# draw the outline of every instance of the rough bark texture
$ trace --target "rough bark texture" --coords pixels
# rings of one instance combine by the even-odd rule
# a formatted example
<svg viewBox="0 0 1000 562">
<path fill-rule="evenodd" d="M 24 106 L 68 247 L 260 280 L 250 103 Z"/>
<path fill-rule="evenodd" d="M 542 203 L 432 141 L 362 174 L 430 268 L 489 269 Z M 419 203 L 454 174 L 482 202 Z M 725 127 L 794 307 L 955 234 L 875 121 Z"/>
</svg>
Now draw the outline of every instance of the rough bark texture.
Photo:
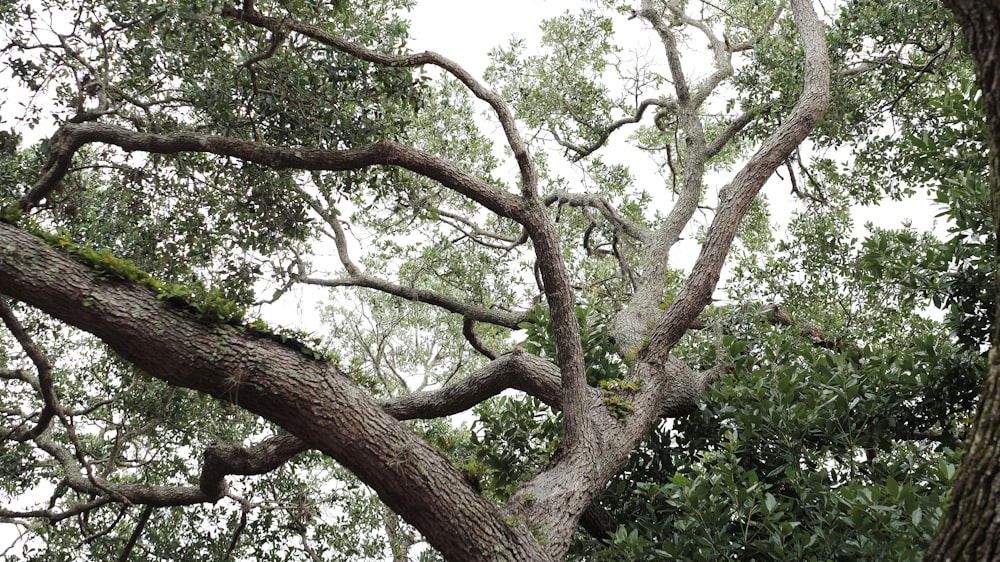
<svg viewBox="0 0 1000 562">
<path fill-rule="evenodd" d="M 663 414 L 665 408 L 678 402 L 694 405 L 699 394 L 717 377 L 718 373 L 696 373 L 668 354 L 709 302 L 739 223 L 764 182 L 809 133 L 825 112 L 829 96 L 830 69 L 822 25 L 808 0 L 795 0 L 791 4 L 805 53 L 805 85 L 799 101 L 783 125 L 770 137 L 723 191 L 715 219 L 710 227 L 700 256 L 683 288 L 665 311 L 658 311 L 659 317 L 648 332 L 648 343 L 633 364 L 627 379 L 641 382 L 643 389 L 628 396 L 634 412 L 623 421 L 610 419 L 602 405 L 591 405 L 591 416 L 597 428 L 597 436 L 586 451 L 571 451 L 543 472 L 517 490 L 511 500 L 511 508 L 534 526 L 540 527 L 549 540 L 549 552 L 554 555 L 564 551 L 577 518 L 601 489 L 591 482 L 605 482 L 615 474 L 640 438 Z"/>
<path fill-rule="evenodd" d="M 315 448 L 338 460 L 376 490 L 383 501 L 419 529 L 449 560 L 548 560 L 529 531 L 521 526 L 508 524 L 499 510 L 483 499 L 439 453 L 375 404 L 336 367 L 309 359 L 301 353 L 268 340 L 249 337 L 228 326 L 207 325 L 161 301 L 145 287 L 99 280 L 92 271 L 31 235 L 0 222 L 0 291 L 98 336 L 129 361 L 162 380 L 226 399 L 277 423 Z"/>
<path fill-rule="evenodd" d="M 502 355 L 455 386 L 376 404 L 338 369 L 263 338 L 256 338 L 228 325 L 207 325 L 159 300 L 145 287 L 100 280 L 92 271 L 21 230 L 0 223 L 0 292 L 32 305 L 68 323 L 94 333 L 125 358 L 159 379 L 226 399 L 277 423 L 304 442 L 342 463 L 378 492 L 382 501 L 422 532 L 447 559 L 459 561 L 499 560 L 538 561 L 562 559 L 580 518 L 629 456 L 638 441 L 660 418 L 688 411 L 726 366 L 697 373 L 669 353 L 709 302 L 740 221 L 764 182 L 813 128 L 825 111 L 829 94 L 829 65 L 822 27 L 809 0 L 790 1 L 805 54 L 805 86 L 791 114 L 723 191 L 700 257 L 687 283 L 666 310 L 660 310 L 663 273 L 671 248 L 696 206 L 705 162 L 749 121 L 739 117 L 715 139 L 706 139 L 697 112 L 711 91 L 730 74 L 729 53 L 707 27 L 701 28 L 712 44 L 720 70 L 701 83 L 688 86 L 682 74 L 672 30 L 660 19 L 651 1 L 643 3 L 643 17 L 663 36 L 675 81 L 677 100 L 657 104 L 680 114 L 693 152 L 699 153 L 685 166 L 682 201 L 656 234 L 622 226 L 622 230 L 648 242 L 646 279 L 620 325 L 630 348 L 646 340 L 617 396 L 635 410 L 627 416 L 613 416 L 601 391 L 587 385 L 573 290 L 556 229 L 545 200 L 538 198 L 532 163 L 504 102 L 452 62 L 432 53 L 398 57 L 382 55 L 311 26 L 226 8 L 223 15 L 266 29 L 287 28 L 368 62 L 391 66 L 436 65 L 451 73 L 496 111 L 520 167 L 522 184 L 520 195 L 496 188 L 437 156 L 389 140 L 344 150 L 266 146 L 237 139 L 191 133 L 147 134 L 98 123 L 65 124 L 49 142 L 50 157 L 35 187 L 20 201 L 24 209 L 35 207 L 65 177 L 75 150 L 90 143 L 107 143 L 125 150 L 164 153 L 188 151 L 221 155 L 272 167 L 311 170 L 351 170 L 376 165 L 399 166 L 433 180 L 489 210 L 520 223 L 533 244 L 555 333 L 558 366 L 518 352 Z M 437 451 L 400 423 L 397 419 L 440 416 L 460 411 L 507 388 L 518 388 L 563 411 L 564 438 L 548 466 L 517 489 L 502 510 L 483 499 Z M 225 470 L 264 468 L 303 447 L 291 439 L 260 446 L 261 457 L 242 459 L 220 450 L 207 466 L 202 488 L 190 492 L 203 500 L 223 493 Z M 517 318 L 489 316 L 485 310 L 462 308 L 454 302 L 381 284 L 378 289 L 438 305 L 473 320 L 486 319 L 510 324 Z M 341 256 L 354 285 L 375 285 Z M 614 221 L 618 215 L 608 208 L 605 215 Z M 208 467 L 230 466 L 215 473 Z"/>
<path fill-rule="evenodd" d="M 997 347 L 1000 342 L 1000 308 L 997 309 L 987 377 L 971 433 L 952 493 L 952 503 L 925 558 L 929 561 L 987 561 L 1000 560 L 1000 354 Z M 994 229 L 1000 235 L 1000 114 L 1000 2 L 975 0 L 945 0 L 944 4 L 954 13 L 964 32 L 974 62 L 978 80 L 983 96 L 989 132 L 991 173 L 990 184 Z M 1000 248 L 994 262 L 1000 267 Z M 1000 277 L 994 287 L 1000 289 Z"/>
</svg>

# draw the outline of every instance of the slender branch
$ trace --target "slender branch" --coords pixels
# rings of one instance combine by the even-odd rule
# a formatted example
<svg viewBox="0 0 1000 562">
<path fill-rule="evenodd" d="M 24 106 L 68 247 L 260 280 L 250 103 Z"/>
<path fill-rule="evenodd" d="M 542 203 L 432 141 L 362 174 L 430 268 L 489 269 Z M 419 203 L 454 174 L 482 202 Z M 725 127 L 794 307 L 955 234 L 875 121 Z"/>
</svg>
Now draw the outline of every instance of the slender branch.
<svg viewBox="0 0 1000 562">
<path fill-rule="evenodd" d="M 240 520 L 235 530 L 224 555 L 223 562 L 230 560 L 235 550 L 239 543 L 240 538 L 247 525 L 247 514 L 249 510 L 249 506 L 244 502 L 241 506 L 241 513 Z"/>
<path fill-rule="evenodd" d="M 272 31 L 270 43 L 267 49 L 262 52 L 252 56 L 242 63 L 242 66 L 251 69 L 257 63 L 270 58 L 274 56 L 278 49 L 288 36 L 287 30 L 280 28 Z"/>
<path fill-rule="evenodd" d="M 652 25 L 665 47 L 670 71 L 678 103 L 681 108 L 688 106 L 690 101 L 690 91 L 686 76 L 683 70 L 680 56 L 673 33 L 651 0 L 643 0 L 638 14 Z"/>
<path fill-rule="evenodd" d="M 602 147 L 614 132 L 627 125 L 640 122 L 648 108 L 654 106 L 662 108 L 667 111 L 675 111 L 677 107 L 676 101 L 671 99 L 656 98 L 640 101 L 632 115 L 621 118 L 601 129 L 597 140 L 587 145 L 581 145 L 562 139 L 552 130 L 555 140 L 562 146 L 575 152 L 571 159 L 573 161 L 580 161 Z"/>
<path fill-rule="evenodd" d="M 453 228 L 480 245 L 495 249 L 507 250 L 508 251 L 513 249 L 523 241 L 523 236 L 510 236 L 486 230 L 482 228 L 474 222 L 460 215 L 441 209 L 437 209 L 437 213 L 444 223 L 448 224 Z M 494 240 L 507 243 L 502 245 L 485 241 L 483 237 Z"/>
<path fill-rule="evenodd" d="M 399 285 L 361 273 L 348 278 L 340 279 L 326 279 L 311 277 L 302 278 L 301 283 L 327 287 L 362 287 L 376 290 L 412 301 L 430 304 L 479 322 L 483 322 L 517 330 L 518 324 L 530 320 L 525 313 L 515 312 L 510 312 L 478 306 L 428 290 Z"/>
<path fill-rule="evenodd" d="M 0 507 L 0 519 L 12 518 L 35 519 L 44 519 L 52 523 L 56 523 L 88 512 L 92 510 L 112 502 L 112 498 L 104 496 L 100 496 L 85 503 L 77 504 L 60 511 L 56 511 L 52 509 L 26 510 L 19 511 Z"/>
<path fill-rule="evenodd" d="M 119 562 L 126 562 L 131 559 L 131 553 L 138 541 L 153 511 L 153 506 L 147 505 L 143 510 L 138 521 L 125 546 L 121 554 L 118 558 Z"/>
<path fill-rule="evenodd" d="M 93 473 L 93 468 L 87 460 L 83 446 L 78 437 L 73 422 L 60 407 L 54 388 L 52 376 L 52 367 L 45 354 L 40 350 L 21 325 L 4 299 L 0 297 L 0 316 L 9 329 L 36 366 L 38 373 L 38 386 L 45 405 L 37 423 L 33 429 L 20 436 L 11 436 L 18 440 L 39 439 L 47 430 L 52 419 L 56 417 L 60 420 L 69 440 L 73 444 L 75 458 L 84 469 L 91 484 L 98 489 L 107 491 Z"/>
<path fill-rule="evenodd" d="M 411 301 L 427 303 L 461 315 L 466 319 L 494 324 L 516 330 L 518 324 L 529 320 L 525 313 L 513 313 L 470 304 L 461 300 L 429 290 L 403 286 L 367 274 L 350 259 L 348 240 L 336 210 L 326 208 L 313 197 L 298 187 L 298 192 L 306 201 L 331 227 L 338 256 L 348 275 L 345 279 L 326 279 L 311 277 L 304 277 L 298 281 L 306 284 L 329 287 L 363 287 L 394 295 Z"/>
<path fill-rule="evenodd" d="M 731 52 L 724 41 L 720 39 L 704 21 L 692 18 L 685 13 L 682 7 L 668 1 L 668 7 L 673 15 L 680 21 L 701 31 L 708 40 L 712 51 L 716 70 L 707 78 L 696 85 L 692 97 L 692 102 L 695 107 L 700 107 L 708 97 L 722 82 L 733 74 L 734 70 L 731 59 Z"/>
<path fill-rule="evenodd" d="M 498 358 L 496 352 L 486 347 L 480 340 L 474 330 L 475 321 L 467 317 L 463 321 L 463 335 L 473 348 L 491 360 Z"/>
<path fill-rule="evenodd" d="M 734 119 L 710 142 L 706 148 L 706 154 L 709 159 L 718 154 L 732 139 L 758 116 L 763 113 L 769 110 L 774 106 L 773 102 L 769 102 L 761 107 L 745 112 Z"/>
<path fill-rule="evenodd" d="M 732 52 L 736 52 L 748 50 L 755 48 L 758 43 L 765 37 L 769 35 L 785 10 L 785 3 L 781 1 L 776 8 L 774 13 L 768 19 L 763 26 L 755 30 L 754 35 L 745 41 L 738 43 L 730 43 L 729 48 Z"/>
<path fill-rule="evenodd" d="M 504 354 L 450 386 L 433 391 L 417 392 L 384 401 L 381 405 L 384 411 L 400 420 L 413 419 L 430 419 L 459 413 L 509 388 L 517 389 L 537 398 L 554 409 L 561 409 L 562 397 L 559 368 L 545 360 L 517 349 L 512 352 Z M 595 398 L 599 399 L 598 390 L 590 389 Z"/>
<path fill-rule="evenodd" d="M 15 432 L 10 438 L 16 441 L 27 441 L 41 435 L 49 426 L 52 420 L 61 410 L 54 388 L 52 374 L 52 366 L 44 352 L 38 347 L 19 321 L 8 304 L 6 298 L 0 297 L 0 318 L 4 323 L 34 364 L 38 373 L 37 380 L 37 388 L 43 400 L 43 408 L 34 427 L 28 430 Z"/>
<path fill-rule="evenodd" d="M 329 150 L 305 147 L 279 147 L 259 144 L 235 138 L 186 132 L 167 134 L 142 133 L 106 124 L 89 122 L 64 124 L 50 139 L 48 158 L 40 178 L 19 203 L 22 209 L 34 207 L 52 191 L 69 171 L 73 155 L 84 145 L 97 142 L 115 145 L 127 151 L 142 151 L 165 154 L 184 152 L 199 152 L 231 157 L 277 169 L 290 169 L 340 171 L 360 169 L 380 164 L 398 166 L 434 180 L 502 216 L 515 219 L 521 214 L 522 200 L 483 181 L 448 161 L 418 149 L 392 141 L 380 141 L 369 145 L 343 150 Z"/>
<path fill-rule="evenodd" d="M 513 153 L 520 171 L 523 193 L 526 198 L 537 198 L 537 175 L 526 145 L 519 132 L 511 109 L 503 99 L 472 76 L 469 72 L 453 61 L 433 52 L 427 52 L 398 56 L 377 52 L 333 34 L 320 27 L 294 20 L 269 17 L 260 14 L 224 6 L 221 11 L 223 16 L 276 32 L 280 30 L 294 31 L 359 59 L 375 64 L 392 67 L 413 67 L 427 65 L 437 66 L 448 72 L 463 84 L 478 98 L 489 104 L 498 118 L 506 136 L 507 142 Z"/>
</svg>

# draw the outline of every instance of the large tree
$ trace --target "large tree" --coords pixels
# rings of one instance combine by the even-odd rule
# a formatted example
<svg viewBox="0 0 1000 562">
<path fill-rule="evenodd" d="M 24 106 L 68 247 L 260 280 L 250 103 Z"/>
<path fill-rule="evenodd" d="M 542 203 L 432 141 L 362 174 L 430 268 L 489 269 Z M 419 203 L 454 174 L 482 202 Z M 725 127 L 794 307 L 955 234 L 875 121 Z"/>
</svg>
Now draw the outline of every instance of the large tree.
<svg viewBox="0 0 1000 562">
<path fill-rule="evenodd" d="M 52 553 L 85 542 L 96 556 L 254 556 L 292 535 L 314 559 L 369 556 L 357 519 L 382 526 L 398 561 L 414 540 L 397 514 L 452 560 L 555 560 L 567 555 L 580 522 L 599 540 L 615 529 L 609 509 L 643 522 L 636 494 L 608 499 L 672 454 L 664 420 L 681 416 L 685 439 L 709 444 L 691 465 L 645 499 L 677 508 L 674 492 L 722 506 L 717 490 L 704 491 L 712 470 L 728 473 L 735 507 L 716 513 L 720 529 L 741 520 L 743 541 L 705 551 L 706 559 L 772 542 L 747 536 L 765 506 L 769 520 L 790 506 L 815 516 L 819 486 L 872 496 L 864 481 L 889 480 L 888 496 L 915 498 L 894 453 L 940 461 L 926 443 L 956 443 L 963 403 L 952 390 L 976 378 L 939 323 L 923 320 L 912 295 L 941 294 L 941 287 L 904 287 L 918 264 L 899 256 L 941 247 L 903 232 L 882 232 L 865 251 L 838 239 L 849 234 L 847 204 L 883 197 L 880 154 L 906 159 L 905 151 L 868 151 L 869 182 L 839 178 L 829 161 L 810 162 L 799 146 L 811 135 L 817 148 L 853 142 L 876 146 L 886 112 L 922 118 L 915 135 L 947 131 L 917 107 L 930 92 L 948 100 L 951 83 L 936 72 L 953 61 L 950 23 L 926 6 L 849 2 L 827 30 L 807 0 L 767 3 L 603 2 L 544 24 L 545 54 L 529 55 L 520 41 L 495 52 L 488 85 L 440 54 L 407 52 L 402 0 L 357 5 L 290 2 L 81 2 L 3 5 L 0 15 L 9 25 L 4 61 L 30 97 L 19 116 L 21 127 L 53 128 L 42 142 L 25 148 L 13 132 L 4 135 L 0 264 L 0 316 L 8 329 L 0 365 L 3 377 L 4 493 L 36 487 L 47 494 L 36 506 L 0 508 L 0 516 L 43 538 Z M 774 257 L 761 189 L 779 167 L 786 169 L 793 191 L 813 205 L 795 223 L 798 246 Z M 334 290 L 321 340 L 269 326 L 251 314 L 274 314 L 306 287 Z M 602 152 L 632 126 L 636 143 L 659 164 L 664 185 L 636 190 L 627 169 Z M 711 303 L 737 236 L 743 253 L 729 290 L 744 303 L 782 304 L 755 315 Z M 614 47 L 613 24 L 649 33 L 657 54 L 625 56 Z M 475 407 L 480 417 L 470 437 L 438 420 Z M 687 272 L 671 263 L 685 237 L 698 240 L 698 256 Z M 964 374 L 936 395 L 917 369 Z M 502 151 L 480 129 L 482 107 L 498 130 Z M 782 410 L 797 411 L 809 422 L 793 428 L 775 420 Z M 728 371 L 736 374 L 699 410 L 699 399 Z M 847 467 L 840 476 L 796 478 L 822 467 Z M 662 538 L 683 530 L 680 510 L 673 530 L 646 525 Z M 391 511 L 382 512 L 354 480 L 366 484 Z M 318 497 L 355 499 L 328 512 Z M 919 527 L 921 510 L 907 505 L 904 519 Z M 911 380 L 913 394 L 878 389 Z M 787 474 L 792 486 L 752 482 Z M 833 402 L 839 414 L 825 420 L 814 414 Z M 227 527 L 221 538 L 204 531 L 207 521 Z M 707 41 L 698 66 L 685 58 Z M 576 167 L 562 171 L 551 146 Z M 493 398 L 513 388 L 529 399 Z M 195 516 L 180 507 L 217 504 Z M 868 451 L 869 467 L 855 467 L 858 452 Z M 874 309 L 890 302 L 900 310 L 887 316 Z M 725 412 L 744 399 L 743 419 Z M 899 19 L 912 20 L 918 34 L 899 29 Z M 346 532 L 328 521 L 353 516 Z M 842 500 L 849 521 L 861 506 Z M 772 268 L 795 273 L 775 282 Z M 78 533 L 59 532 L 72 519 Z"/>
</svg>

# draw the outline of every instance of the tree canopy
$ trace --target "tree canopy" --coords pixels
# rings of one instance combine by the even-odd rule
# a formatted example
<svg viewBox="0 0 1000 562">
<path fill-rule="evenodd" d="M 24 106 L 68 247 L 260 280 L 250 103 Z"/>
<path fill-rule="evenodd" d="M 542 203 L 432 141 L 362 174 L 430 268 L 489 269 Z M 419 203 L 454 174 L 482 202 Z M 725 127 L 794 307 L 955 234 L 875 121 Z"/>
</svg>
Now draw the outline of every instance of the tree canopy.
<svg viewBox="0 0 1000 562">
<path fill-rule="evenodd" d="M 409 0 L 371 2 L 35 0 L 0 3 L 5 98 L 0 104 L 0 518 L 12 560 L 790 560 L 921 559 L 937 532 L 971 427 L 994 328 L 996 232 L 991 215 L 989 142 L 983 119 L 983 66 L 974 66 L 959 26 L 941 3 L 859 0 L 816 6 L 810 1 L 594 0 L 542 23 L 538 43 L 516 38 L 493 49 L 485 76 L 476 77 L 443 54 L 409 49 Z M 939 223 L 857 224 L 859 207 L 937 208 Z"/>
</svg>

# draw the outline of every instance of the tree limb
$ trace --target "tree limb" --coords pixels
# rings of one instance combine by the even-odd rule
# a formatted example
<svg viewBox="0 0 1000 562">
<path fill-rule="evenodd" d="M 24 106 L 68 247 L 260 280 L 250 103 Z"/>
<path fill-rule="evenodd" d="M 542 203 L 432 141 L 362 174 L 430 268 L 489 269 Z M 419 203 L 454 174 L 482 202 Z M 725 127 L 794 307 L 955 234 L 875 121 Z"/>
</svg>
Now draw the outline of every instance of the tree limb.
<svg viewBox="0 0 1000 562">
<path fill-rule="evenodd" d="M 121 554 L 118 558 L 119 562 L 127 562 L 131 557 L 131 553 L 138 541 L 153 511 L 153 506 L 147 505 L 143 510 L 137 523 L 126 544 L 123 549 Z"/>
<path fill-rule="evenodd" d="M 34 427 L 30 429 L 13 432 L 9 438 L 18 441 L 27 441 L 35 438 L 47 430 L 53 418 L 62 411 L 53 385 L 52 367 L 47 357 L 28 334 L 12 311 L 5 298 L 0 295 L 0 318 L 18 342 L 34 364 L 38 373 L 37 379 L 37 389 L 43 400 L 43 408 Z"/>
<path fill-rule="evenodd" d="M 520 390 L 540 400 L 556 410 L 561 409 L 560 373 L 558 367 L 539 357 L 516 350 L 506 353 L 453 384 L 434 391 L 416 392 L 382 402 L 383 410 L 398 419 L 428 419 L 446 416 L 464 411 L 488 398 L 499 394 L 509 388 Z M 595 388 L 591 389 L 593 397 L 600 397 Z"/>
<path fill-rule="evenodd" d="M 750 111 L 745 112 L 734 119 L 710 142 L 706 148 L 706 153 L 708 158 L 712 158 L 717 154 L 741 131 L 754 120 L 757 116 L 773 107 L 773 103 L 768 103 L 763 106 Z"/>
<path fill-rule="evenodd" d="M 474 305 L 455 298 L 425 289 L 403 286 L 366 274 L 350 258 L 347 238 L 336 212 L 323 208 L 314 198 L 299 190 L 308 203 L 331 227 L 338 256 L 349 277 L 342 279 L 324 279 L 312 277 L 303 277 L 300 282 L 313 285 L 329 287 L 364 287 L 389 294 L 415 302 L 424 302 L 463 316 L 465 319 L 488 323 L 517 330 L 518 324 L 529 320 L 525 313 L 515 313 Z"/>
<path fill-rule="evenodd" d="M 602 147 L 613 133 L 622 127 L 640 122 L 648 108 L 654 106 L 670 111 L 675 111 L 677 106 L 676 101 L 671 99 L 654 98 L 640 101 L 632 115 L 624 117 L 608 125 L 601 130 L 596 141 L 588 145 L 581 145 L 562 139 L 553 131 L 554 138 L 562 146 L 575 152 L 571 159 L 573 161 L 580 161 Z"/>
<path fill-rule="evenodd" d="M 537 175 L 526 145 L 519 132 L 512 112 L 506 102 L 497 94 L 490 90 L 459 65 L 453 61 L 433 52 L 397 56 L 377 52 L 332 34 L 322 28 L 304 22 L 282 18 L 267 17 L 257 12 L 239 10 L 229 6 L 223 6 L 221 15 L 275 32 L 281 30 L 294 31 L 359 59 L 375 64 L 392 67 L 411 67 L 431 65 L 441 68 L 456 78 L 477 97 L 490 105 L 500 122 L 519 168 L 524 196 L 529 199 L 537 197 Z"/>
<path fill-rule="evenodd" d="M 478 322 L 482 322 L 513 329 L 518 329 L 518 324 L 530 320 L 525 313 L 510 312 L 473 305 L 429 290 L 403 286 L 370 276 L 363 273 L 359 273 L 348 278 L 340 279 L 326 279 L 311 277 L 302 278 L 301 282 L 307 284 L 328 287 L 362 287 L 376 290 L 415 302 L 421 302 L 433 305 Z"/>
<path fill-rule="evenodd" d="M 463 335 L 471 346 L 477 351 L 491 360 L 498 358 L 496 352 L 486 347 L 480 340 L 475 332 L 475 321 L 467 317 L 463 319 Z"/>
<path fill-rule="evenodd" d="M 653 327 L 649 335 L 649 344 L 642 352 L 640 360 L 662 365 L 672 348 L 709 302 L 718 281 L 725 259 L 743 216 L 764 183 L 790 154 L 806 137 L 822 116 L 829 100 L 830 78 L 830 65 L 824 37 L 823 27 L 808 0 L 792 0 L 793 11 L 805 52 L 805 83 L 803 91 L 788 118 L 762 145 L 728 185 L 721 190 L 719 208 L 709 228 L 700 254 L 687 281 Z"/>
<path fill-rule="evenodd" d="M 625 218 L 612 207 L 605 197 L 597 195 L 573 193 L 563 190 L 557 190 L 547 195 L 543 200 L 543 204 L 550 205 L 554 203 L 564 204 L 576 207 L 590 207 L 597 210 L 616 228 L 637 241 L 644 242 L 648 241 L 652 234 L 649 230 Z"/>
<path fill-rule="evenodd" d="M 311 446 L 336 459 L 379 493 L 384 502 L 422 532 L 434 546 L 448 558 L 483 562 L 497 558 L 545 560 L 549 558 L 525 526 L 508 524 L 503 513 L 466 485 L 462 475 L 429 444 L 378 407 L 337 367 L 311 359 L 270 339 L 250 337 L 227 326 L 208 325 L 160 300 L 146 288 L 125 283 L 100 281 L 88 268 L 11 225 L 0 223 L 0 291 L 99 337 L 124 358 L 160 380 L 227 399 L 278 424 Z M 114 491 L 137 503 L 161 504 L 167 490 L 118 486 Z M 203 500 L 205 493 L 198 487 L 183 490 L 171 489 L 171 505 Z M 485 545 L 479 532 L 508 538 L 502 543 Z M 465 522 L 478 521 L 474 529 Z"/>
</svg>

